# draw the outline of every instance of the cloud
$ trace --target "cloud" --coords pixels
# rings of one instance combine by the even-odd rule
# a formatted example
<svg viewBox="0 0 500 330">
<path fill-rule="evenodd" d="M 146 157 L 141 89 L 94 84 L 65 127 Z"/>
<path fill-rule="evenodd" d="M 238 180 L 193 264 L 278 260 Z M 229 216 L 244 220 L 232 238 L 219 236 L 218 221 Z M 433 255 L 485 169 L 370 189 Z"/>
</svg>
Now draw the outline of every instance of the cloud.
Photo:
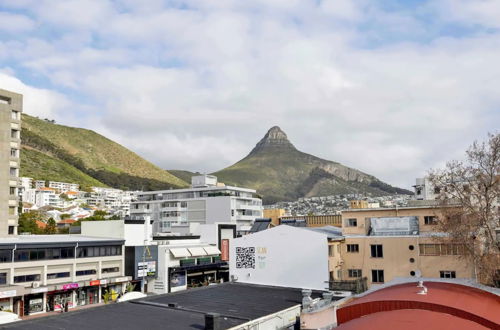
<svg viewBox="0 0 500 330">
<path fill-rule="evenodd" d="M 29 18 L 25 16 L 16 14 L 0 12 L 0 33 L 16 33 L 23 32 L 31 30 L 35 27 L 35 23 Z"/>
<path fill-rule="evenodd" d="M 280 125 L 299 149 L 365 171 L 393 184 L 408 187 L 428 169 L 460 155 L 474 139 L 483 138 L 499 121 L 500 97 L 496 91 L 500 70 L 496 64 L 500 51 L 500 36 L 487 14 L 484 4 L 478 3 L 468 11 L 452 9 L 449 1 L 387 7 L 371 1 L 320 1 L 316 2 L 286 1 L 171 1 L 167 7 L 160 1 L 71 1 L 65 2 L 35 1 L 26 6 L 16 2 L 8 4 L 45 28 L 22 39 L 6 38 L 0 42 L 0 57 L 12 69 L 1 79 L 26 91 L 26 100 L 38 98 L 43 101 L 25 105 L 25 112 L 55 116 L 58 121 L 93 129 L 119 142 L 162 167 L 206 171 L 218 170 L 244 157 L 272 125 Z M 476 22 L 484 18 L 483 27 Z M 30 81 L 30 87 L 20 81 Z"/>
<path fill-rule="evenodd" d="M 33 116 L 37 116 L 41 118 L 47 118 L 52 119 L 60 115 L 57 111 L 69 106 L 69 103 L 65 96 L 59 93 L 47 89 L 37 88 L 24 84 L 22 81 L 12 76 L 13 71 L 9 68 L 0 70 L 0 88 L 18 93 L 23 94 L 23 110 Z"/>
</svg>

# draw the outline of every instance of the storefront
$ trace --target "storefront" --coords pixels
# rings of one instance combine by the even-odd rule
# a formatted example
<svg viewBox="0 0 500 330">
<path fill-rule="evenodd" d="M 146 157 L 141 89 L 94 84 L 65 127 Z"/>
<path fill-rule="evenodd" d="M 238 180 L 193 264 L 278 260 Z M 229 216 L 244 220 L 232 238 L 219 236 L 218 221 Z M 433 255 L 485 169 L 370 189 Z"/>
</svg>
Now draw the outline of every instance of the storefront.
<svg viewBox="0 0 500 330">
<path fill-rule="evenodd" d="M 99 301 L 99 287 L 97 286 L 93 286 L 89 287 L 79 288 L 76 291 L 76 305 L 79 306 L 94 304 L 98 303 Z"/>
<path fill-rule="evenodd" d="M 47 295 L 47 311 L 61 311 L 66 304 L 68 304 L 68 308 L 73 306 L 72 298 L 73 290 L 69 291 L 65 290 L 63 291 L 56 291 L 48 292 Z"/>
<path fill-rule="evenodd" d="M 36 293 L 38 294 L 33 294 L 25 295 L 24 298 L 24 315 L 31 315 L 37 313 L 43 312 L 44 308 L 43 303 L 44 293 Z"/>
<path fill-rule="evenodd" d="M 101 288 L 101 296 L 104 301 L 116 301 L 119 297 L 125 293 L 126 288 L 126 284 L 130 281 L 131 277 L 124 276 L 126 277 L 122 277 L 111 279 L 100 280 Z"/>
</svg>

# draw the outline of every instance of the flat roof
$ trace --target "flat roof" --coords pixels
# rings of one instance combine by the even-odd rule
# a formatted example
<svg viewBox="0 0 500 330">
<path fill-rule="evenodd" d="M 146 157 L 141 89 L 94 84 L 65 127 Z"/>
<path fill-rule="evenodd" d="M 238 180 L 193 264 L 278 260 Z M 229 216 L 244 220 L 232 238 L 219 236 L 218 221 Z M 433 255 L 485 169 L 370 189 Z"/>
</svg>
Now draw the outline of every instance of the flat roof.
<svg viewBox="0 0 500 330">
<path fill-rule="evenodd" d="M 191 289 L 169 294 L 155 295 L 132 301 L 79 310 L 67 313 L 8 324 L 2 327 L 9 329 L 25 329 L 29 330 L 62 329 L 84 330 L 105 328 L 109 330 L 156 329 L 178 330 L 183 329 L 205 329 L 204 316 L 208 313 L 219 313 L 221 317 L 221 324 L 224 329 L 236 326 L 292 307 L 301 304 L 302 298 L 301 289 L 257 285 L 232 282 L 227 282 L 222 284 Z M 320 297 L 320 292 L 313 292 L 312 298 Z"/>
<path fill-rule="evenodd" d="M 256 190 L 248 188 L 244 188 L 231 186 L 211 186 L 209 187 L 192 188 L 178 189 L 167 190 L 149 191 L 139 192 L 138 195 L 151 194 L 175 193 L 189 192 L 194 191 L 227 190 L 234 190 L 246 192 L 256 193 Z"/>
<path fill-rule="evenodd" d="M 19 244 L 23 245 L 38 244 L 46 244 L 75 243 L 104 243 L 108 242 L 121 243 L 125 240 L 116 238 L 94 237 L 90 236 L 74 235 L 66 234 L 68 235 L 22 235 L 7 237 L 0 238 L 0 246 L 5 245 L 10 245 Z"/>
<path fill-rule="evenodd" d="M 348 209 L 340 211 L 343 213 L 346 212 L 364 212 L 383 211 L 394 211 L 418 209 L 438 209 L 444 207 L 456 207 L 456 205 L 449 205 L 445 206 L 441 205 L 427 205 L 423 206 L 415 206 L 393 207 L 388 207 L 370 208 Z"/>
</svg>

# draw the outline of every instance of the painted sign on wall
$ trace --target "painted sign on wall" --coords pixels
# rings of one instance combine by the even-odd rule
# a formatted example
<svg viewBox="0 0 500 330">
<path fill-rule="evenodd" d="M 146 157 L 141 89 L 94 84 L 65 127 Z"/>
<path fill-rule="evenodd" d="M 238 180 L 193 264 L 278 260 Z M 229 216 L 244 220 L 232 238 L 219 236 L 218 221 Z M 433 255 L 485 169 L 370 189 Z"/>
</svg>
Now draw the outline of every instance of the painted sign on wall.
<svg viewBox="0 0 500 330">
<path fill-rule="evenodd" d="M 222 239 L 221 242 L 221 260 L 224 261 L 228 261 L 229 259 L 229 239 Z"/>
</svg>

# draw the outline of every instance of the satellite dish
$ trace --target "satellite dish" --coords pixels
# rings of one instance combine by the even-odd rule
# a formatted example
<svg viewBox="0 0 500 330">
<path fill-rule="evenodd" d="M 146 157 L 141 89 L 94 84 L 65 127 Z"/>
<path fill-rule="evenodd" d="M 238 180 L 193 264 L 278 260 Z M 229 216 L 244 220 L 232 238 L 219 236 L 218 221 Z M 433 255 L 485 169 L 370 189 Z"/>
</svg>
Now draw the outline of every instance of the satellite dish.
<svg viewBox="0 0 500 330">
<path fill-rule="evenodd" d="M 422 274 L 420 270 L 416 270 L 415 275 L 417 278 L 421 278 L 422 276 Z"/>
</svg>

